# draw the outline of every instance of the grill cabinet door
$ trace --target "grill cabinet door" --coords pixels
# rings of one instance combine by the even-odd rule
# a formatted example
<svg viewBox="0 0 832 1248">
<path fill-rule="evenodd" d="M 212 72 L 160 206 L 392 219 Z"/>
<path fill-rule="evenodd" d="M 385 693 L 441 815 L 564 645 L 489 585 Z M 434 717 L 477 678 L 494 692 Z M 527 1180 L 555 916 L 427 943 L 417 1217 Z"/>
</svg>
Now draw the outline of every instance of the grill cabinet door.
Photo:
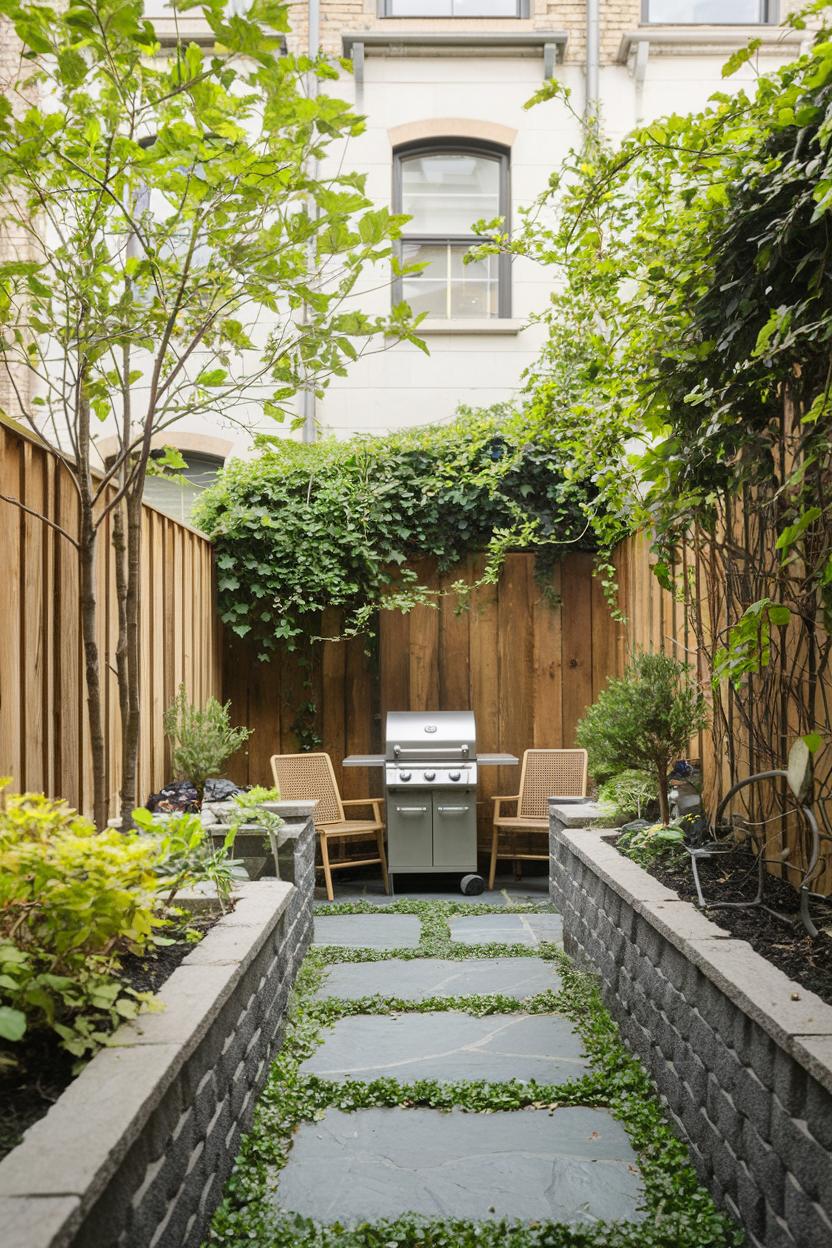
<svg viewBox="0 0 832 1248">
<path fill-rule="evenodd" d="M 392 873 L 405 868 L 429 868 L 432 864 L 432 833 L 433 813 L 430 793 L 388 793 L 387 804 L 388 826 L 388 846 L 389 868 Z"/>
<path fill-rule="evenodd" d="M 473 793 L 451 791 L 433 793 L 433 862 L 435 867 L 442 867 L 452 870 L 476 870 L 477 864 L 476 841 L 476 799 Z"/>
</svg>

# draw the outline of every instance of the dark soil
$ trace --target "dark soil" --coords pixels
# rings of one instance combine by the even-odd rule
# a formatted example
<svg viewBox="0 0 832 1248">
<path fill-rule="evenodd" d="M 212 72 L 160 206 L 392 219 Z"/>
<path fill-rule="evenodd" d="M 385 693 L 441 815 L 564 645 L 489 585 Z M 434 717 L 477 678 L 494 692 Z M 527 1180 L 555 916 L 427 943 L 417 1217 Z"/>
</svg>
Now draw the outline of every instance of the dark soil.
<svg viewBox="0 0 832 1248">
<path fill-rule="evenodd" d="M 832 1005 L 832 937 L 821 929 L 832 928 L 832 908 L 828 902 L 812 900 L 811 910 L 815 925 L 821 930 L 815 939 L 807 934 L 798 917 L 798 894 L 785 879 L 767 875 L 764 892 L 764 904 L 781 913 L 776 915 L 761 907 L 746 909 L 715 908 L 707 911 L 708 917 L 735 937 L 747 941 L 759 953 L 802 986 Z M 744 850 L 723 858 L 700 860 L 699 871 L 703 894 L 707 900 L 737 901 L 752 900 L 756 894 L 756 869 L 754 857 Z M 647 869 L 665 885 L 676 890 L 684 900 L 697 901 L 691 865 L 686 861 L 679 866 L 656 865 Z"/>
<path fill-rule="evenodd" d="M 26 1039 L 25 1045 L 6 1046 L 0 1049 L 0 1062 L 5 1054 L 13 1054 L 20 1064 L 5 1071 L 0 1064 L 0 1160 L 20 1142 L 26 1130 L 46 1114 L 51 1106 L 74 1078 L 73 1064 L 75 1059 L 62 1048 L 56 1035 L 48 1031 L 32 1032 Z M 122 961 L 122 973 L 127 983 L 137 991 L 156 992 L 194 947 L 194 941 L 182 941 L 160 947 L 149 957 L 126 956 Z M 191 927 L 204 934 L 218 920 L 214 916 L 192 920 Z"/>
</svg>

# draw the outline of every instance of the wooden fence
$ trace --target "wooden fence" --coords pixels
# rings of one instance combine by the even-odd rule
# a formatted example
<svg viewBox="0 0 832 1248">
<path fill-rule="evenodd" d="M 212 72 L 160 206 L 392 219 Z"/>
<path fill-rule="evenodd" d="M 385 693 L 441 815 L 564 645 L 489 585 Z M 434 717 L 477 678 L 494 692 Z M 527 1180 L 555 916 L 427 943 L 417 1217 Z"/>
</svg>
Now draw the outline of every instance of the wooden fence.
<svg viewBox="0 0 832 1248">
<path fill-rule="evenodd" d="M 44 518 L 75 535 L 79 531 L 77 498 L 69 475 L 53 454 L 18 428 L 0 420 L 0 494 L 19 500 L 29 511 L 0 499 L 0 774 L 12 777 L 14 787 L 65 797 L 74 807 L 90 812 L 92 789 L 81 636 L 77 552 Z M 142 579 L 144 607 L 141 640 L 142 696 L 143 715 L 139 759 L 139 795 L 143 798 L 170 777 L 161 717 L 182 679 L 195 702 L 220 692 L 220 627 L 215 615 L 212 547 L 201 535 L 148 507 L 144 511 Z M 99 546 L 99 634 L 108 754 L 109 789 L 113 803 L 119 787 L 119 715 L 114 653 L 117 627 L 115 585 L 109 525 L 105 522 Z"/>
<path fill-rule="evenodd" d="M 234 719 L 255 729 L 246 755 L 237 759 L 236 777 L 240 782 L 271 783 L 269 757 L 275 752 L 294 752 L 309 742 L 312 729 L 332 756 L 346 798 L 381 792 L 381 772 L 339 766 L 347 754 L 381 751 L 385 712 L 395 709 L 475 710 L 479 750 L 521 753 L 525 748 L 574 745 L 576 724 L 611 674 L 621 669 L 625 651 L 624 629 L 614 623 L 588 554 L 572 554 L 556 569 L 545 586 L 536 581 L 532 554 L 510 554 L 498 585 L 476 589 L 469 607 L 460 612 L 453 592 L 438 595 L 435 607 L 420 606 L 408 614 L 382 613 L 375 653 L 359 640 L 327 643 L 261 664 L 253 647 L 226 638 L 224 660 L 224 696 L 231 699 Z M 480 789 L 480 837 L 486 838 L 492 794 L 517 792 L 518 768 L 482 769 Z M 471 558 L 442 579 L 423 564 L 417 569 L 425 582 L 448 592 L 453 580 L 477 581 L 485 559 Z M 337 620 L 329 617 L 323 624 L 324 635 L 337 634 Z"/>
</svg>

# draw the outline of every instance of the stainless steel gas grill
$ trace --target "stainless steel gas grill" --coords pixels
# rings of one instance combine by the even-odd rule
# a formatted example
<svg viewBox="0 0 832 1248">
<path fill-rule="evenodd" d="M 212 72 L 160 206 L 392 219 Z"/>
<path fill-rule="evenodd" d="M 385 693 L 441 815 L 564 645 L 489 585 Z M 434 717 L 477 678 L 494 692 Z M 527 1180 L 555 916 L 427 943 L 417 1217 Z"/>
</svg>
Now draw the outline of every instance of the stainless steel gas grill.
<svg viewBox="0 0 832 1248">
<path fill-rule="evenodd" d="M 477 784 L 479 767 L 486 765 L 513 765 L 519 760 L 511 754 L 477 756 L 475 719 L 472 711 L 448 711 L 440 712 L 388 712 L 384 756 L 357 756 L 345 759 L 345 765 L 384 766 L 387 817 L 389 874 L 462 873 L 462 892 L 481 893 L 485 884 L 477 872 Z"/>
</svg>

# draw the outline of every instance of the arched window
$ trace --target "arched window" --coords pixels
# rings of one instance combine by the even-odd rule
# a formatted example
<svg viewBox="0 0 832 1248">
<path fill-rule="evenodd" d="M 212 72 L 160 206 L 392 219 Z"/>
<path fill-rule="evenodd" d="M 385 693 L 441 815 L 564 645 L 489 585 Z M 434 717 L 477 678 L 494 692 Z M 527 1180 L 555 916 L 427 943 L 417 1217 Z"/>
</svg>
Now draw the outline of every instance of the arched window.
<svg viewBox="0 0 832 1248">
<path fill-rule="evenodd" d="M 183 450 L 182 455 L 186 462 L 186 468 L 163 475 L 156 475 L 151 471 L 146 480 L 143 496 L 144 501 L 180 522 L 190 524 L 192 509 L 202 491 L 212 484 L 224 463 L 223 457 L 207 453 Z M 154 460 L 164 452 L 160 449 L 151 453 Z"/>
<path fill-rule="evenodd" d="M 482 240 L 473 232 L 474 222 L 502 217 L 504 231 L 509 227 L 509 159 L 507 149 L 471 140 L 437 139 L 400 148 L 394 152 L 393 211 L 410 215 L 400 247 L 403 262 L 427 265 L 420 273 L 397 280 L 393 299 L 406 301 L 416 314 L 424 312 L 434 319 L 506 318 L 511 316 L 509 256 L 493 256 L 465 264 L 463 258 L 471 246 Z"/>
</svg>

